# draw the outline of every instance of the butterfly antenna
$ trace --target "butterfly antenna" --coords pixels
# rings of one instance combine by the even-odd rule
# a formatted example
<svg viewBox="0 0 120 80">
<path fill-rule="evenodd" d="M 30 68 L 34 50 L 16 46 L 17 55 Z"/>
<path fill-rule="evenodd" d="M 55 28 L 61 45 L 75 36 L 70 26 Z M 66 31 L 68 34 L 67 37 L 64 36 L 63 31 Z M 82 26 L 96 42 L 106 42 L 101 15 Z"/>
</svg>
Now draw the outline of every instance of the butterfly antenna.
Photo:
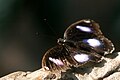
<svg viewBox="0 0 120 80">
<path fill-rule="evenodd" d="M 55 36 L 57 36 L 56 32 L 52 29 L 51 25 L 49 24 L 47 19 L 45 18 L 43 19 L 44 21 L 48 26 Z"/>
</svg>

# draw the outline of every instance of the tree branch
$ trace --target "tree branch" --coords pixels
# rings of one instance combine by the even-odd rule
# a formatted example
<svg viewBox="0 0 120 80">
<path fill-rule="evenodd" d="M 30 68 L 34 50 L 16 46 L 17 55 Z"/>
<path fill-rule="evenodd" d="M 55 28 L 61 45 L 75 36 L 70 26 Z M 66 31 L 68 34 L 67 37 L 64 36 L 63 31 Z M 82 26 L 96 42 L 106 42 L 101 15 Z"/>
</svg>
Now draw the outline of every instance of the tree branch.
<svg viewBox="0 0 120 80">
<path fill-rule="evenodd" d="M 54 72 L 46 71 L 42 68 L 36 71 L 32 72 L 26 72 L 20 71 L 14 72 L 5 76 L 1 78 L 0 79 L 1 80 L 119 80 L 120 78 L 120 52 L 116 53 L 106 56 L 108 57 L 103 57 L 103 58 L 102 62 L 101 62 L 97 64 L 87 64 L 90 66 L 86 66 L 86 65 L 82 67 L 78 68 L 74 68 L 63 72 L 57 71 L 59 72 Z"/>
</svg>

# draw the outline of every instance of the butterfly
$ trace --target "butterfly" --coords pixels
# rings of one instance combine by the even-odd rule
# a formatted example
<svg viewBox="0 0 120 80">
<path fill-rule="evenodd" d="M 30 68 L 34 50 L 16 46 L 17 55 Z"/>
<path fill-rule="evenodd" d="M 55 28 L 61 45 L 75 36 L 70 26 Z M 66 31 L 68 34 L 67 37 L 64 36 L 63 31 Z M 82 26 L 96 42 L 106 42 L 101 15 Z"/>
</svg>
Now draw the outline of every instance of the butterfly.
<svg viewBox="0 0 120 80">
<path fill-rule="evenodd" d="M 65 70 L 71 67 L 79 67 L 86 64 L 86 63 L 91 62 L 95 62 L 97 63 L 101 61 L 102 56 L 104 56 L 108 54 L 111 54 L 114 50 L 114 46 L 112 42 L 107 38 L 104 36 L 100 29 L 100 27 L 98 23 L 97 23 L 93 20 L 88 19 L 85 19 L 78 21 L 72 24 L 65 30 L 63 38 L 59 38 L 57 42 L 58 44 L 54 47 L 48 50 L 44 55 L 42 61 L 42 67 L 46 70 L 52 71 L 61 70 Z"/>
</svg>

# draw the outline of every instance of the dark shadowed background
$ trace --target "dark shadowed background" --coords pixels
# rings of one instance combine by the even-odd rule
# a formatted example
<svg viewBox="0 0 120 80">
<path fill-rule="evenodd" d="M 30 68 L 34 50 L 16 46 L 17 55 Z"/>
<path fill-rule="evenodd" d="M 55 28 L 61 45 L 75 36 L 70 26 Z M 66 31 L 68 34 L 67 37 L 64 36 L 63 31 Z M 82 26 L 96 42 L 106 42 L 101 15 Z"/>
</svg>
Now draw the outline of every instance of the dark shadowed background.
<svg viewBox="0 0 120 80">
<path fill-rule="evenodd" d="M 0 76 L 3 76 L 7 74 L 12 72 L 21 70 L 24 71 L 33 71 L 38 69 L 41 68 L 41 61 L 42 57 L 47 50 L 57 44 L 56 42 L 58 38 L 63 37 L 63 34 L 66 28 L 71 24 L 81 19 L 88 18 L 92 19 L 99 23 L 101 27 L 101 29 L 105 35 L 107 37 L 112 40 L 116 48 L 116 52 L 120 50 L 120 0 L 31 0 L 0 0 Z"/>
</svg>

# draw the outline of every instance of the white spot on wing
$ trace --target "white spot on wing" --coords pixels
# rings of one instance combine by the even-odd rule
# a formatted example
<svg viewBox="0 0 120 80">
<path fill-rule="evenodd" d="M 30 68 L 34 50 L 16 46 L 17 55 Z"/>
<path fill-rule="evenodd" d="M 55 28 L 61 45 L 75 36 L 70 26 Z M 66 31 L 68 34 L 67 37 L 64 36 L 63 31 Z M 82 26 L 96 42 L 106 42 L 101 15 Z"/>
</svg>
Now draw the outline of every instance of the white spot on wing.
<svg viewBox="0 0 120 80">
<path fill-rule="evenodd" d="M 82 31 L 87 32 L 91 32 L 92 31 L 89 27 L 81 26 L 80 27 L 79 25 L 75 27 Z"/>
<path fill-rule="evenodd" d="M 86 42 L 91 46 L 96 47 L 101 45 L 101 42 L 99 40 L 95 39 L 88 39 L 83 41 Z"/>
<path fill-rule="evenodd" d="M 90 20 L 85 20 L 84 22 L 88 23 L 92 22 Z"/>
<path fill-rule="evenodd" d="M 49 60 L 56 64 L 56 65 L 61 66 L 65 64 L 61 61 L 62 60 L 56 59 L 49 57 Z"/>
<path fill-rule="evenodd" d="M 82 63 L 83 62 L 88 61 L 89 60 L 89 56 L 85 54 L 76 54 L 74 57 L 75 60 Z"/>
</svg>

